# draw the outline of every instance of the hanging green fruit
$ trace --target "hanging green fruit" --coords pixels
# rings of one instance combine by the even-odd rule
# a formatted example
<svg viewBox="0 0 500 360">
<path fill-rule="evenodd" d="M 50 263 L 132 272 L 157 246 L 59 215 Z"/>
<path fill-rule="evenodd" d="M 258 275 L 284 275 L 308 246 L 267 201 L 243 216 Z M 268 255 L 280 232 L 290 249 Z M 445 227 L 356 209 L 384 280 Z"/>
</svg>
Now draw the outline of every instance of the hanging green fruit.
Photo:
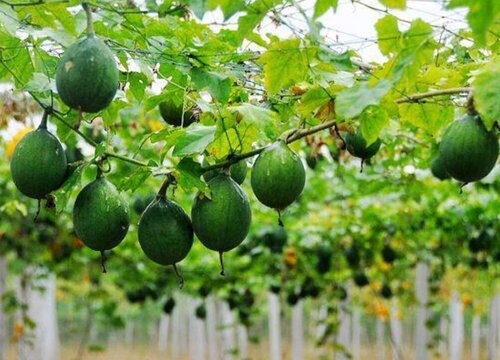
<svg viewBox="0 0 500 360">
<path fill-rule="evenodd" d="M 208 186 L 210 190 L 210 199 L 205 194 L 200 193 L 195 197 L 192 209 L 192 219 L 194 232 L 202 243 L 209 249 L 219 252 L 222 263 L 222 254 L 235 248 L 246 238 L 251 224 L 251 211 L 248 199 L 246 195 L 239 185 L 228 175 L 224 173 L 217 176 L 208 182 Z M 222 267 L 222 275 L 224 270 Z"/>
<path fill-rule="evenodd" d="M 448 174 L 455 179 L 465 183 L 473 182 L 480 180 L 489 174 L 494 167 L 498 157 L 499 149 L 498 140 L 494 130 L 488 131 L 485 127 L 481 119 L 478 115 L 467 114 L 450 124 L 446 129 L 443 135 L 439 150 L 444 166 Z"/>
<path fill-rule="evenodd" d="M 31 198 L 38 199 L 44 198 L 53 191 L 58 189 L 63 183 L 66 178 L 68 166 L 65 152 L 61 144 L 57 138 L 47 130 L 47 121 L 48 113 L 44 113 L 42 121 L 38 129 L 29 133 L 22 138 L 16 146 L 12 156 L 10 165 L 12 178 L 17 188 L 25 195 Z"/>
</svg>

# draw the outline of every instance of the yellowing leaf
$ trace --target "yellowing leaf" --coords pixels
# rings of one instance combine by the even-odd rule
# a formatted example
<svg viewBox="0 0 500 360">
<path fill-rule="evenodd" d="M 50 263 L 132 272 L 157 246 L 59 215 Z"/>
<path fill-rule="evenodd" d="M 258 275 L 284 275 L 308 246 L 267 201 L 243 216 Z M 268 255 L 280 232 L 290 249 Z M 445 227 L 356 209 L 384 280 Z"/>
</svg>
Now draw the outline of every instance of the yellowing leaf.
<svg viewBox="0 0 500 360">
<path fill-rule="evenodd" d="M 500 120 L 500 60 L 497 60 L 490 63 L 485 67 L 481 73 L 477 75 L 473 83 L 475 107 L 480 114 L 483 121 L 488 129 L 491 129 L 495 121 Z"/>
<path fill-rule="evenodd" d="M 317 0 L 315 7 L 314 13 L 314 17 L 315 19 L 321 16 L 325 13 L 331 8 L 336 9 L 338 4 L 338 0 Z"/>
<path fill-rule="evenodd" d="M 397 19 L 394 15 L 387 15 L 376 22 L 375 27 L 377 31 L 378 35 L 378 45 L 382 54 L 387 55 L 392 53 L 396 53 L 400 47 L 400 43 L 401 32 L 399 31 Z"/>
<path fill-rule="evenodd" d="M 382 4 L 390 8 L 405 9 L 406 7 L 406 0 L 379 0 Z"/>
<path fill-rule="evenodd" d="M 314 56 L 314 51 L 302 48 L 300 39 L 292 39 L 272 43 L 265 53 L 259 58 L 259 63 L 264 64 L 264 83 L 266 88 L 270 95 L 278 93 L 281 89 L 289 87 L 305 79 L 309 66 L 309 62 Z"/>
</svg>

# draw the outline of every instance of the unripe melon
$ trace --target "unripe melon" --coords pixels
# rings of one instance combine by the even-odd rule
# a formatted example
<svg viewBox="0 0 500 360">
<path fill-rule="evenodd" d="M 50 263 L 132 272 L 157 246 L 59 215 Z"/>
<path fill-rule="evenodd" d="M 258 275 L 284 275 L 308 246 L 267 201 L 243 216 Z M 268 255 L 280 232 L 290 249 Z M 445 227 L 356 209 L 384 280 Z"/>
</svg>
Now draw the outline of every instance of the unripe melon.
<svg viewBox="0 0 500 360">
<path fill-rule="evenodd" d="M 438 156 L 432 160 L 431 165 L 431 171 L 434 177 L 435 177 L 440 180 L 450 179 L 450 176 L 445 167 L 443 160 L 440 156 Z"/>
<path fill-rule="evenodd" d="M 73 211 L 73 219 L 75 231 L 80 240 L 87 246 L 92 249 L 98 251 L 102 251 L 111 249 L 118 245 L 125 237 L 128 231 L 130 221 L 128 205 L 119 193 L 115 186 L 103 177 L 98 177 L 96 180 L 89 184 L 78 194 Z"/>
<path fill-rule="evenodd" d="M 265 205 L 271 208 L 282 210 L 295 201 L 302 192 L 305 184 L 305 171 L 300 157 L 289 148 L 284 141 L 279 140 L 263 151 L 256 160 L 252 170 L 251 179 L 251 186 L 258 200 Z"/>
<path fill-rule="evenodd" d="M 67 167 L 67 160 L 66 155 L 59 140 L 44 127 L 40 127 L 24 136 L 15 147 L 10 164 L 12 177 L 17 188 L 24 194 L 29 197 L 36 199 L 40 199 L 44 197 L 60 187 L 66 178 Z"/>
<path fill-rule="evenodd" d="M 118 69 L 113 54 L 104 42 L 93 35 L 88 35 L 70 46 L 65 52 L 58 66 L 56 74 L 56 84 L 58 92 L 63 102 L 68 106 L 74 109 L 89 113 L 97 112 L 107 107 L 113 99 L 117 91 L 119 83 Z"/>
<path fill-rule="evenodd" d="M 163 196 L 158 196 L 146 209 L 142 215 L 138 227 L 138 234 L 140 246 L 148 258 L 157 263 L 163 265 L 173 265 L 179 262 L 185 258 L 191 249 L 193 242 L 193 233 L 191 221 L 186 213 L 179 205 Z"/>
<path fill-rule="evenodd" d="M 211 198 L 206 197 L 202 192 L 195 197 L 192 209 L 192 219 L 194 232 L 203 244 L 209 249 L 220 252 L 226 252 L 238 246 L 247 236 L 251 222 L 251 211 L 248 199 L 246 195 L 239 185 L 229 176 L 225 174 L 220 174 L 207 183 L 211 193 Z"/>
<path fill-rule="evenodd" d="M 231 178 L 240 185 L 243 183 L 246 177 L 248 168 L 245 160 L 242 160 L 230 166 L 229 171 Z M 221 169 L 214 169 L 216 170 L 211 170 L 204 173 L 203 177 L 206 182 L 210 181 L 213 178 L 219 174 L 224 170 Z M 205 166 L 209 166 L 208 162 L 204 159 L 202 164 L 205 168 Z"/>
<path fill-rule="evenodd" d="M 439 148 L 439 152 L 446 170 L 450 176 L 462 182 L 467 183 L 480 180 L 489 174 L 494 167 L 497 161 L 499 149 L 498 140 L 493 130 L 487 131 L 482 121 L 479 116 L 468 114 L 448 125 L 444 133 Z"/>
<path fill-rule="evenodd" d="M 371 144 L 368 145 L 359 128 L 355 133 L 347 133 L 344 138 L 348 152 L 352 155 L 361 159 L 364 160 L 370 159 L 372 157 L 377 153 L 381 145 L 381 140 L 377 138 L 377 140 Z"/>
<path fill-rule="evenodd" d="M 172 99 L 168 98 L 168 99 L 159 104 L 160 113 L 164 121 L 171 125 L 179 127 L 186 127 L 194 122 L 193 114 L 191 110 L 183 110 L 183 105 L 177 105 Z"/>
</svg>

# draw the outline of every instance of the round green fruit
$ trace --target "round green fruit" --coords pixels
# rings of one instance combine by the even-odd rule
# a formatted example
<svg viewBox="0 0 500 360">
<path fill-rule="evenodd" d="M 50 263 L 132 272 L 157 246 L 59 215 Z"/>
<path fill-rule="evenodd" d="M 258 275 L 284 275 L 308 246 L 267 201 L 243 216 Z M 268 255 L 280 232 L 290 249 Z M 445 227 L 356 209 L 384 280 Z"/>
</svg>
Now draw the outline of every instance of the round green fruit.
<svg viewBox="0 0 500 360">
<path fill-rule="evenodd" d="M 194 232 L 200 240 L 207 248 L 222 253 L 230 250 L 236 247 L 244 240 L 248 233 L 251 222 L 251 211 L 248 199 L 246 195 L 238 184 L 227 175 L 223 174 L 217 176 L 207 183 L 211 193 L 211 198 L 206 197 L 204 194 L 200 193 L 195 198 L 192 209 L 192 219 Z"/>
<path fill-rule="evenodd" d="M 368 145 L 359 128 L 354 134 L 348 132 L 345 136 L 344 140 L 345 140 L 347 150 L 351 155 L 365 160 L 369 159 L 375 155 L 378 151 L 381 145 L 381 140 L 377 139 L 374 143 Z"/>
<path fill-rule="evenodd" d="M 103 41 L 93 35 L 89 35 L 79 40 L 68 48 L 64 54 L 58 66 L 56 74 L 56 84 L 58 92 L 63 102 L 68 106 L 74 109 L 89 113 L 97 112 L 107 107 L 113 99 L 117 91 L 119 83 L 118 71 L 113 54 Z"/>
<path fill-rule="evenodd" d="M 166 314 L 171 314 L 176 304 L 175 299 L 171 297 L 172 298 L 167 299 L 164 304 L 163 307 L 163 312 Z"/>
<path fill-rule="evenodd" d="M 384 246 L 381 253 L 384 261 L 385 262 L 389 264 L 394 262 L 396 260 L 397 256 L 397 254 L 395 250 L 389 245 L 384 245 Z"/>
<path fill-rule="evenodd" d="M 357 272 L 354 276 L 354 283 L 359 287 L 363 287 L 369 284 L 369 280 L 365 273 L 361 271 L 359 272 Z"/>
<path fill-rule="evenodd" d="M 98 177 L 96 180 L 89 184 L 78 194 L 73 211 L 73 219 L 75 231 L 80 240 L 87 246 L 92 249 L 98 251 L 102 251 L 111 249 L 118 245 L 126 236 L 130 222 L 128 205 L 120 195 L 115 186 L 103 177 Z"/>
<path fill-rule="evenodd" d="M 281 226 L 275 226 L 273 227 L 267 228 L 261 236 L 262 241 L 266 247 L 267 247 L 274 253 L 282 253 L 283 247 L 287 244 L 288 236 L 287 230 Z"/>
<path fill-rule="evenodd" d="M 169 98 L 163 102 L 159 104 L 160 113 L 164 121 L 171 125 L 179 127 L 186 127 L 193 123 L 194 119 L 192 111 L 188 110 L 183 111 L 183 105 L 178 105 L 171 99 Z"/>
<path fill-rule="evenodd" d="M 245 160 L 242 160 L 230 166 L 229 171 L 231 178 L 240 185 L 243 183 L 246 177 L 248 168 Z M 217 170 L 211 170 L 204 173 L 203 177 L 206 183 L 222 172 L 222 170 L 215 169 Z M 202 164 L 203 168 L 209 166 L 208 162 L 204 159 Z"/>
<path fill-rule="evenodd" d="M 450 176 L 446 169 L 445 165 L 442 158 L 438 156 L 432 160 L 431 165 L 431 171 L 434 177 L 435 177 L 440 180 L 445 180 L 450 178 Z"/>
<path fill-rule="evenodd" d="M 193 233 L 191 221 L 186 213 L 179 205 L 163 196 L 160 196 L 148 206 L 142 215 L 138 227 L 138 235 L 140 246 L 148 258 L 157 263 L 163 265 L 173 265 L 179 262 L 186 257 L 192 246 L 193 242 Z"/>
<path fill-rule="evenodd" d="M 450 176 L 462 182 L 467 183 L 480 180 L 489 174 L 495 165 L 497 160 L 499 149 L 497 137 L 493 131 L 487 131 L 480 117 L 476 115 L 466 115 L 452 123 L 445 129 L 439 149 L 440 154 L 446 170 Z"/>
<path fill-rule="evenodd" d="M 66 155 L 58 139 L 53 135 L 44 127 L 39 127 L 38 129 L 27 134 L 21 140 L 16 146 L 13 153 L 10 166 L 11 170 L 12 178 L 16 186 L 22 193 L 31 198 L 37 199 L 41 199 L 61 186 L 66 177 L 66 173 L 68 168 Z"/>
<path fill-rule="evenodd" d="M 156 195 L 154 194 L 150 194 L 146 196 L 142 195 L 140 195 L 136 196 L 134 200 L 133 207 L 134 211 L 139 215 L 141 215 L 147 207 L 150 204 L 156 199 Z"/>
<path fill-rule="evenodd" d="M 289 148 L 284 141 L 278 140 L 262 152 L 256 160 L 252 170 L 251 179 L 251 185 L 255 195 L 260 202 L 269 207 L 280 210 L 284 209 L 296 200 L 303 190 L 305 183 L 305 171 L 300 157 Z"/>
</svg>

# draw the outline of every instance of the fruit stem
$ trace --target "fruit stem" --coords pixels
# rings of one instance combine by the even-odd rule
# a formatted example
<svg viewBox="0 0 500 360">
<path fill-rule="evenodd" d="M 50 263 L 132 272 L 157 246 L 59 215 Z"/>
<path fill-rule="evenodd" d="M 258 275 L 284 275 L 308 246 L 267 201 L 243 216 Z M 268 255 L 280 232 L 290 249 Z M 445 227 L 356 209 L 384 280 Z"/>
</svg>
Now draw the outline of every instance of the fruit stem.
<svg viewBox="0 0 500 360">
<path fill-rule="evenodd" d="M 86 14 L 87 20 L 87 34 L 88 36 L 92 36 L 95 35 L 92 18 L 92 12 L 90 8 L 89 4 L 84 2 L 83 4 L 82 2 L 82 6 Z"/>
<path fill-rule="evenodd" d="M 467 105 L 466 103 L 467 113 L 470 115 L 477 115 L 477 111 L 474 104 L 473 92 L 472 91 L 468 93 L 467 100 Z"/>
<path fill-rule="evenodd" d="M 219 253 L 219 258 L 221 266 L 221 270 L 220 274 L 221 276 L 225 276 L 224 266 L 224 262 L 223 253 L 221 250 Z"/>
<path fill-rule="evenodd" d="M 44 111 L 41 122 L 39 126 L 39 129 L 47 129 L 47 125 L 49 112 L 48 110 L 44 110 Z"/>
<path fill-rule="evenodd" d="M 174 176 L 170 173 L 169 172 L 166 176 L 166 178 L 162 184 L 157 194 L 157 197 L 167 198 L 166 197 L 167 190 L 170 185 L 171 184 L 175 183 L 175 179 Z"/>
<path fill-rule="evenodd" d="M 101 261 L 102 273 L 107 273 L 106 267 L 105 265 L 107 258 L 104 251 L 102 249 L 100 252 L 101 257 Z"/>
<path fill-rule="evenodd" d="M 41 210 L 41 203 L 42 199 L 38 199 L 37 202 L 37 210 L 33 221 L 36 223 L 37 222 L 38 222 L 39 215 Z"/>
<path fill-rule="evenodd" d="M 363 159 L 361 160 L 360 173 L 363 173 L 364 167 L 365 159 Z"/>
<path fill-rule="evenodd" d="M 172 265 L 175 273 L 178 279 L 179 283 L 179 289 L 182 289 L 184 285 L 184 279 L 178 268 L 176 264 L 174 264 Z"/>
<path fill-rule="evenodd" d="M 278 214 L 278 225 L 282 227 L 284 227 L 284 224 L 282 218 L 282 211 L 279 209 L 277 210 Z"/>
<path fill-rule="evenodd" d="M 463 189 L 468 183 L 469 182 L 465 182 L 461 184 L 460 189 L 460 194 L 463 194 Z"/>
</svg>

